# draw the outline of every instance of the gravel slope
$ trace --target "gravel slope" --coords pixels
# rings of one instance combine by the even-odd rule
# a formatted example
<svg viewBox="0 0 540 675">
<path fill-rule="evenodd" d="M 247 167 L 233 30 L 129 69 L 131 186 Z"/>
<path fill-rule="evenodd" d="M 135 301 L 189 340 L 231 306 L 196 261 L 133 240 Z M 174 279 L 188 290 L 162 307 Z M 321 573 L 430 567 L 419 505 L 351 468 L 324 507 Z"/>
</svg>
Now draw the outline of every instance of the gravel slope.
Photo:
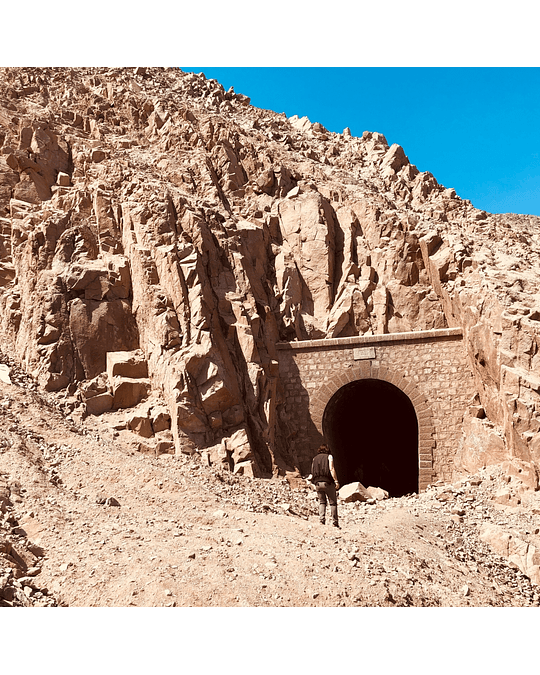
<svg viewBox="0 0 540 675">
<path fill-rule="evenodd" d="M 521 504 L 510 506 L 495 503 L 493 497 L 508 481 L 494 466 L 452 486 L 436 485 L 424 494 L 380 501 L 373 505 L 340 503 L 341 530 L 318 524 L 315 495 L 300 478 L 252 479 L 221 472 L 202 464 L 200 459 L 167 455 L 153 457 L 135 452 L 127 437 L 116 432 L 107 416 L 76 422 L 61 412 L 61 400 L 39 392 L 31 380 L 10 364 L 12 383 L 0 386 L 0 483 L 4 513 L 0 521 L 0 594 L 2 606 L 128 607 L 132 606 L 267 607 L 377 607 L 381 606 L 482 607 L 539 606 L 538 587 L 505 559 L 495 554 L 479 536 L 481 524 L 489 521 L 534 543 L 540 523 L 537 493 L 522 492 Z"/>
</svg>

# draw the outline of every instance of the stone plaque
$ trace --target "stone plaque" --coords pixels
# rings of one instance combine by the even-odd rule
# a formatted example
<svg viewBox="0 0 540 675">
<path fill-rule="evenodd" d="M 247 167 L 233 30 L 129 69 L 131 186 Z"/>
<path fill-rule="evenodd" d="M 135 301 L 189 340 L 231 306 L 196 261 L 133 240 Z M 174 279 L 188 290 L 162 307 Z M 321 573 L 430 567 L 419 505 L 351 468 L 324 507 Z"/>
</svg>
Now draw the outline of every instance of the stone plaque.
<svg viewBox="0 0 540 675">
<path fill-rule="evenodd" d="M 354 360 L 358 360 L 375 359 L 376 356 L 374 347 L 363 347 L 361 348 L 355 348 L 353 351 L 353 356 Z"/>
</svg>

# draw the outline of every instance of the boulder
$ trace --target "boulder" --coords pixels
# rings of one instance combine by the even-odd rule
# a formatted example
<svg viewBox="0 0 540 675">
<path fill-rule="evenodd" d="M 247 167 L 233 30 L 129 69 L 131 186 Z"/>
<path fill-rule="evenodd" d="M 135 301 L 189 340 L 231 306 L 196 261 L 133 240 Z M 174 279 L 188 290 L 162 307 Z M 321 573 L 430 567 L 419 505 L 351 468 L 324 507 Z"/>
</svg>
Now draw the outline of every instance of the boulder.
<svg viewBox="0 0 540 675">
<path fill-rule="evenodd" d="M 108 352 L 106 356 L 107 364 L 107 374 L 110 382 L 116 376 L 138 379 L 148 377 L 148 366 L 142 350 L 136 350 L 134 351 L 124 351 Z"/>
<path fill-rule="evenodd" d="M 0 483 L 0 513 L 5 513 L 10 503 L 10 491 L 6 484 Z"/>
<path fill-rule="evenodd" d="M 150 411 L 150 415 L 152 426 L 154 433 L 158 433 L 167 430 L 171 428 L 171 420 L 169 412 L 165 406 L 152 406 Z"/>
<path fill-rule="evenodd" d="M 370 497 L 378 501 L 389 498 L 389 493 L 385 490 L 379 487 L 368 486 L 366 490 Z"/>
<path fill-rule="evenodd" d="M 517 505 L 517 501 L 511 491 L 507 488 L 503 488 L 496 491 L 493 497 L 493 502 L 496 504 L 500 504 L 504 505 L 511 506 Z"/>
<path fill-rule="evenodd" d="M 139 403 L 149 394 L 150 386 L 149 380 L 144 378 L 129 378 L 117 376 L 112 377 L 113 408 L 114 410 L 133 407 Z"/>
<path fill-rule="evenodd" d="M 381 171 L 389 170 L 393 173 L 397 173 L 404 166 L 409 163 L 402 147 L 397 144 L 393 144 L 389 149 L 383 159 L 381 165 Z"/>
<path fill-rule="evenodd" d="M 226 450 L 230 453 L 235 464 L 244 462 L 253 458 L 253 454 L 245 428 L 241 428 L 234 433 L 230 438 L 225 439 L 225 444 Z"/>
<path fill-rule="evenodd" d="M 167 454 L 175 454 L 175 445 L 173 440 L 168 440 L 162 439 L 164 440 L 157 440 L 155 447 L 155 451 L 156 455 Z"/>
<path fill-rule="evenodd" d="M 112 410 L 113 406 L 114 398 L 112 394 L 108 392 L 104 392 L 86 399 L 85 400 L 87 413 L 91 415 L 97 416 L 109 411 Z"/>
<path fill-rule="evenodd" d="M 205 452 L 208 459 L 208 463 L 211 465 L 221 466 L 226 468 L 230 468 L 231 461 L 230 454 L 227 450 L 224 443 L 218 443 L 205 449 Z"/>
<path fill-rule="evenodd" d="M 108 388 L 108 383 L 106 373 L 101 373 L 91 380 L 81 383 L 79 387 L 80 393 L 85 404 L 87 413 L 96 416 L 111 410 L 113 405 L 113 397 Z"/>
<path fill-rule="evenodd" d="M 147 417 L 137 413 L 134 413 L 127 416 L 126 423 L 127 428 L 132 431 L 145 438 L 149 438 L 154 435 L 152 427 L 151 420 Z"/>
<path fill-rule="evenodd" d="M 502 463 L 501 466 L 506 475 L 512 477 L 513 481 L 522 483 L 527 489 L 535 491 L 538 490 L 538 475 L 535 466 L 530 462 L 526 462 L 517 458 L 513 458 Z"/>
<path fill-rule="evenodd" d="M 366 501 L 372 497 L 363 485 L 359 482 L 354 482 L 342 486 L 339 491 L 339 497 L 345 502 Z"/>
<path fill-rule="evenodd" d="M 35 204 L 50 199 L 51 194 L 49 187 L 41 176 L 33 170 L 26 170 L 20 177 L 20 181 L 13 189 L 13 198 L 27 203 Z"/>
<path fill-rule="evenodd" d="M 175 445 L 173 440 L 157 438 L 159 439 L 151 438 L 153 439 L 148 439 L 137 444 L 137 451 L 143 454 L 149 455 L 157 457 L 161 455 L 175 455 Z"/>
<path fill-rule="evenodd" d="M 108 391 L 108 380 L 106 374 L 103 372 L 90 380 L 84 381 L 79 386 L 80 393 L 85 401 L 91 398 Z"/>
<path fill-rule="evenodd" d="M 155 444 L 151 441 L 147 441 L 145 442 L 141 442 L 136 444 L 137 452 L 147 455 L 156 456 L 156 451 Z"/>
<path fill-rule="evenodd" d="M 90 154 L 91 161 L 95 163 L 99 163 L 103 161 L 106 157 L 106 153 L 103 150 L 96 148 L 91 151 L 91 156 Z"/>
<path fill-rule="evenodd" d="M 454 464 L 456 469 L 474 473 L 483 467 L 500 463 L 506 458 L 506 450 L 504 440 L 500 433 L 487 421 L 476 416 L 476 411 L 473 406 L 463 418 L 463 435 L 457 450 Z"/>
</svg>

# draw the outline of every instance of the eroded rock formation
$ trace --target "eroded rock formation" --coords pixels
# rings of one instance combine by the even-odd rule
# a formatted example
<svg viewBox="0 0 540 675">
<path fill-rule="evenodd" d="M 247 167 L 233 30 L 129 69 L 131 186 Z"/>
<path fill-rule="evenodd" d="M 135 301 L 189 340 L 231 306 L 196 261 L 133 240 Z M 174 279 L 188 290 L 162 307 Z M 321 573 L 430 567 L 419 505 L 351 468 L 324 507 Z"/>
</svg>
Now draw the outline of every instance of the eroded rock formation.
<svg viewBox="0 0 540 675">
<path fill-rule="evenodd" d="M 211 463 L 226 463 L 240 473 L 263 475 L 295 469 L 288 451 L 287 426 L 280 424 L 280 387 L 276 342 L 462 326 L 478 393 L 464 422 L 463 444 L 456 451 L 456 471 L 472 471 L 493 461 L 517 460 L 536 472 L 540 464 L 540 221 L 539 217 L 484 213 L 411 164 L 402 148 L 375 132 L 331 134 L 318 123 L 254 108 L 247 97 L 224 89 L 218 82 L 175 69 L 15 68 L 0 70 L 0 317 L 2 342 L 46 390 L 78 394 L 95 414 L 114 407 L 115 387 L 107 379 L 107 353 L 140 351 L 146 361 L 148 390 L 165 404 L 176 452 L 201 452 Z"/>
</svg>

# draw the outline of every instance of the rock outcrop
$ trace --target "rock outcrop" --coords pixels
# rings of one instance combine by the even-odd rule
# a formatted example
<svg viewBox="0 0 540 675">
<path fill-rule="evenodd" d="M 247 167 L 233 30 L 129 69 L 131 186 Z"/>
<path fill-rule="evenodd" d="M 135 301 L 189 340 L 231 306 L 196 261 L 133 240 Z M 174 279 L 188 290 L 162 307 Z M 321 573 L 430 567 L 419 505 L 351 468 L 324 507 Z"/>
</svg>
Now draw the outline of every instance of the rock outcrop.
<svg viewBox="0 0 540 675">
<path fill-rule="evenodd" d="M 456 460 L 456 474 L 512 458 L 524 462 L 535 476 L 540 464 L 540 244 L 539 217 L 484 213 L 411 164 L 400 145 L 389 145 L 381 133 L 365 132 L 361 138 L 329 132 L 320 124 L 252 107 L 247 97 L 224 89 L 218 82 L 175 69 L 5 68 L 0 71 L 0 327 L 2 344 L 46 390 L 77 397 L 92 415 L 122 407 L 121 390 L 129 390 L 131 405 L 151 394 L 165 405 L 177 453 L 203 453 L 209 463 L 224 463 L 240 473 L 258 477 L 295 470 L 279 421 L 281 395 L 276 342 L 461 326 L 477 388 Z M 137 377 L 111 373 L 110 354 L 141 351 L 148 374 Z M 153 423 L 149 412 L 133 425 L 145 434 Z"/>
</svg>

